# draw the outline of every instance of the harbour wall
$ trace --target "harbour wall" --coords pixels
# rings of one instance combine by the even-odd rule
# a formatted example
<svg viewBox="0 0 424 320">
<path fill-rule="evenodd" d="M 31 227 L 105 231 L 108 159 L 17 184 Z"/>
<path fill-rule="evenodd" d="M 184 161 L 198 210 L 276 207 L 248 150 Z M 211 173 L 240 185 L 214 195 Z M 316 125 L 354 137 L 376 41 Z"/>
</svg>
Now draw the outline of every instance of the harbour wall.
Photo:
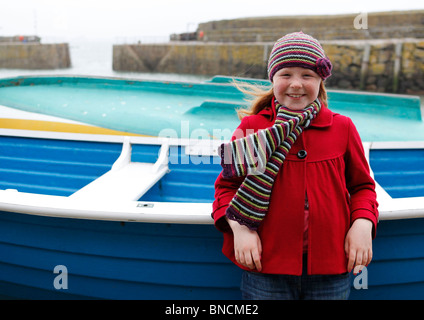
<svg viewBox="0 0 424 320">
<path fill-rule="evenodd" d="M 71 61 L 68 44 L 66 43 L 51 44 L 31 43 L 3 42 L 0 45 L 0 68 L 11 69 L 54 69 L 69 68 L 71 65 Z"/>
<path fill-rule="evenodd" d="M 331 15 L 313 15 L 291 16 L 259 17 L 211 21 L 199 24 L 196 34 L 198 40 L 220 42 L 244 42 L 265 41 L 274 42 L 283 35 L 291 32 L 302 31 L 320 40 L 358 40 L 404 38 L 424 38 L 424 10 L 378 12 Z"/>
<path fill-rule="evenodd" d="M 424 39 L 375 39 L 371 40 L 342 40 L 320 41 L 333 65 L 333 76 L 326 80 L 326 84 L 329 88 L 378 92 L 417 94 L 424 94 Z M 273 42 L 190 42 L 172 42 L 165 44 L 155 44 L 113 45 L 113 70 L 122 71 L 172 73 L 208 75 L 224 75 L 240 77 L 266 78 L 267 62 Z"/>
</svg>

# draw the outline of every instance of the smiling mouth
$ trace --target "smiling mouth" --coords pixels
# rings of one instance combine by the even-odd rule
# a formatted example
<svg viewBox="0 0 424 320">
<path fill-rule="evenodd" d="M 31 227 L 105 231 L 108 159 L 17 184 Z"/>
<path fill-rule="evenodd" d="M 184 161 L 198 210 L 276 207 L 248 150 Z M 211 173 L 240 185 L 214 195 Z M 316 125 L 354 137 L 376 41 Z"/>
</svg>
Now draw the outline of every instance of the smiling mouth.
<svg viewBox="0 0 424 320">
<path fill-rule="evenodd" d="M 287 96 L 289 96 L 291 98 L 297 99 L 303 97 L 301 96 L 305 96 L 302 94 L 287 94 Z"/>
</svg>

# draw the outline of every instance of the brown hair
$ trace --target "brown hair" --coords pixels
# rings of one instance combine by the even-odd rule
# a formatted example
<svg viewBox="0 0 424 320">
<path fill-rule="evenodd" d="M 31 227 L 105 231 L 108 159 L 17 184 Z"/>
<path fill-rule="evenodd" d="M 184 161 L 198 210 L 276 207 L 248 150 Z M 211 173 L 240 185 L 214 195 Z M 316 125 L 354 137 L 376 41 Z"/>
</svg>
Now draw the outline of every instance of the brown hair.
<svg viewBox="0 0 424 320">
<path fill-rule="evenodd" d="M 250 107 L 246 108 L 241 108 L 237 110 L 237 112 L 239 119 L 249 115 L 253 115 L 258 113 L 266 107 L 271 106 L 274 95 L 273 87 L 270 88 L 258 86 L 251 84 L 238 82 L 234 79 L 233 83 L 241 92 L 250 97 L 244 100 L 250 103 Z M 328 101 L 327 92 L 323 81 L 321 81 L 319 90 L 318 97 L 325 106 L 328 106 Z"/>
</svg>

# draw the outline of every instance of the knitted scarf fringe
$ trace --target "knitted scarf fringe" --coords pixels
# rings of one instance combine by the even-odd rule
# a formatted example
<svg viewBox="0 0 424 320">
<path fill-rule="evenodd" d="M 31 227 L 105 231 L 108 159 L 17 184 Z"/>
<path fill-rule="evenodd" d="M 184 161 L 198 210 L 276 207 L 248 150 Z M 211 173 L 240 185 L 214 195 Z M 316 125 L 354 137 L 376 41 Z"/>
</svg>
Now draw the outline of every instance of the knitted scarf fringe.
<svg viewBox="0 0 424 320">
<path fill-rule="evenodd" d="M 273 185 L 278 172 L 291 148 L 304 129 L 308 127 L 321 109 L 321 102 L 317 99 L 303 110 L 295 111 L 281 105 L 276 101 L 277 116 L 273 126 L 259 131 L 251 135 L 222 144 L 220 149 L 221 157 L 222 174 L 224 178 L 229 178 L 246 176 L 226 211 L 227 217 L 249 227 L 252 230 L 256 230 L 268 212 L 269 202 Z"/>
</svg>

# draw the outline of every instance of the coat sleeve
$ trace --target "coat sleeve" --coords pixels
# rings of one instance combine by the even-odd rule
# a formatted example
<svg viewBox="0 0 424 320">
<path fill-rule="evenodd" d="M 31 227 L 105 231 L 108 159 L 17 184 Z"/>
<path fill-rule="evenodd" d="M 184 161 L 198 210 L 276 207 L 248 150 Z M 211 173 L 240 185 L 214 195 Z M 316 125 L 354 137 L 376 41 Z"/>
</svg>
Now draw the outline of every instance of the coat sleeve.
<svg viewBox="0 0 424 320">
<path fill-rule="evenodd" d="M 370 174 L 370 170 L 368 162 L 365 157 L 363 145 L 361 139 L 353 122 L 349 118 L 349 133 L 347 145 L 347 150 L 345 158 L 346 166 L 346 182 L 350 197 L 351 224 L 357 219 L 363 218 L 369 219 L 373 224 L 373 238 L 375 237 L 378 220 L 378 206 L 375 188 L 375 183 Z"/>
<path fill-rule="evenodd" d="M 214 185 L 215 187 L 215 196 L 213 204 L 213 208 L 212 217 L 214 220 L 215 226 L 219 231 L 223 232 L 227 232 L 231 230 L 225 218 L 225 214 L 229 204 L 233 198 L 245 178 L 245 177 L 224 178 L 221 171 L 216 180 Z M 248 127 L 249 117 L 244 117 L 232 136 L 232 140 L 246 136 Z"/>
</svg>

